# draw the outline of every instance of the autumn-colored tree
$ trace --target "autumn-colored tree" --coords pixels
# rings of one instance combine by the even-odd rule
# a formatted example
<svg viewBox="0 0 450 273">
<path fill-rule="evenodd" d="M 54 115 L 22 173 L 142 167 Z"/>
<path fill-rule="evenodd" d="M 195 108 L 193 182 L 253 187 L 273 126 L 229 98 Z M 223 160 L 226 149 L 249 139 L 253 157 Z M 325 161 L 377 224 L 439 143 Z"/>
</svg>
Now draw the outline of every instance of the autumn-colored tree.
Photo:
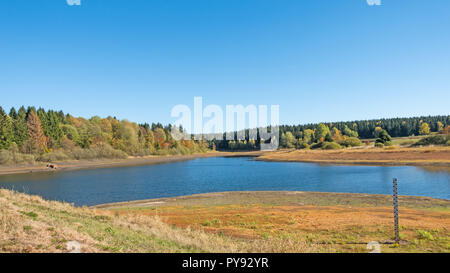
<svg viewBox="0 0 450 273">
<path fill-rule="evenodd" d="M 431 131 L 429 126 L 428 123 L 424 123 L 426 122 L 422 123 L 420 126 L 419 133 L 421 135 L 426 135 L 430 134 L 430 130 Z"/>
<path fill-rule="evenodd" d="M 348 126 L 345 126 L 344 131 L 343 129 L 343 133 L 345 136 L 352 137 L 357 137 L 359 136 L 356 130 L 355 131 L 350 129 Z M 357 126 L 355 125 L 352 127 L 356 128 Z"/>
<path fill-rule="evenodd" d="M 46 147 L 46 137 L 43 132 L 41 127 L 41 123 L 37 114 L 35 111 L 31 111 L 28 115 L 27 121 L 27 125 L 29 137 L 28 144 L 29 152 L 33 153 L 38 152 L 42 152 Z"/>
<path fill-rule="evenodd" d="M 294 148 L 295 146 L 296 140 L 294 136 L 291 132 L 285 132 L 287 133 L 282 133 L 280 141 L 280 145 L 285 148 Z"/>
<path fill-rule="evenodd" d="M 165 142 L 166 142 L 166 136 L 165 132 L 162 128 L 158 127 L 157 127 L 153 130 L 154 132 L 154 136 L 156 148 L 161 148 L 163 147 Z"/>
<path fill-rule="evenodd" d="M 340 144 L 341 143 L 344 141 L 344 137 L 342 135 L 341 131 L 335 127 L 333 127 L 331 131 L 332 139 L 335 142 Z"/>
<path fill-rule="evenodd" d="M 331 136 L 330 130 L 328 126 L 322 123 L 318 125 L 315 132 L 315 137 L 316 141 L 318 141 L 323 142 L 328 134 Z"/>
<path fill-rule="evenodd" d="M 442 133 L 442 132 L 444 129 L 444 124 L 442 122 L 438 121 L 436 125 L 437 125 L 437 132 Z"/>
<path fill-rule="evenodd" d="M 313 142 L 314 138 L 314 131 L 311 129 L 306 129 L 303 134 L 303 142 L 307 144 L 311 144 Z"/>
</svg>

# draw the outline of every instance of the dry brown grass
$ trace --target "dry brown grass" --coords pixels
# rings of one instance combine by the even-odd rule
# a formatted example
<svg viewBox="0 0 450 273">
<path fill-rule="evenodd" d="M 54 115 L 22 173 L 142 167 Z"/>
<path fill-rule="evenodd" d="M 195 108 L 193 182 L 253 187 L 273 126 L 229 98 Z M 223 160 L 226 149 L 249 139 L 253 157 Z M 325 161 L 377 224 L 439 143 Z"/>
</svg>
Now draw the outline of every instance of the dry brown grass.
<svg viewBox="0 0 450 273">
<path fill-rule="evenodd" d="M 321 163 L 344 164 L 356 164 L 395 165 L 424 165 L 445 166 L 450 167 L 450 147 L 432 147 L 410 148 L 402 148 L 394 147 L 385 149 L 373 148 L 368 148 L 333 150 L 296 150 L 292 151 L 284 150 L 265 154 L 257 158 L 257 160 L 272 161 L 310 162 Z"/>
<path fill-rule="evenodd" d="M 373 241 L 383 242 L 391 240 L 393 236 L 393 220 L 392 197 L 380 195 L 294 192 L 228 192 L 224 193 L 205 194 L 175 198 L 167 198 L 109 205 L 111 209 L 122 215 L 144 215 L 151 216 L 158 215 L 164 222 L 183 229 L 187 228 L 247 241 L 264 243 L 264 251 L 271 247 L 273 252 L 366 252 L 366 243 Z M 383 252 L 450 252 L 450 201 L 430 198 L 400 196 L 400 222 L 402 239 L 409 242 L 396 249 L 389 245 L 382 245 Z M 429 234 L 433 236 L 432 240 L 424 240 L 419 233 Z"/>
<path fill-rule="evenodd" d="M 43 200 L 42 198 L 0 189 L 0 252 L 28 253 L 43 252 L 47 253 L 68 252 L 66 246 L 67 242 L 75 241 L 80 243 L 82 252 L 159 252 L 167 253 L 174 252 L 213 252 L 217 253 L 230 252 L 314 252 L 327 249 L 322 247 L 318 248 L 311 244 L 297 240 L 276 238 L 271 240 L 238 240 L 224 236 L 208 233 L 198 229 L 184 228 L 179 228 L 161 221 L 160 217 L 138 214 L 119 215 L 115 212 L 88 208 L 76 208 L 69 204 Z"/>
</svg>

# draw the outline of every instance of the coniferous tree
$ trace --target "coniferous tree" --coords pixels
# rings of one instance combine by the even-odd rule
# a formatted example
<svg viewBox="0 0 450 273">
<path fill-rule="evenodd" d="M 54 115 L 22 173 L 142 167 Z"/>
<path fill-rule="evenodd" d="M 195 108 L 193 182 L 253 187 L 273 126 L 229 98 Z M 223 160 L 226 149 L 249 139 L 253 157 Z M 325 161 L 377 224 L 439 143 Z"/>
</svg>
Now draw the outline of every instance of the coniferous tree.
<svg viewBox="0 0 450 273">
<path fill-rule="evenodd" d="M 14 135 L 14 141 L 18 146 L 22 145 L 28 138 L 28 131 L 26 121 L 26 116 L 27 116 L 25 108 L 22 106 L 17 113 L 13 119 Z"/>
<path fill-rule="evenodd" d="M 14 138 L 13 121 L 11 117 L 7 115 L 6 114 L 4 110 L 0 107 L 0 149 L 6 149 L 14 142 Z"/>
</svg>

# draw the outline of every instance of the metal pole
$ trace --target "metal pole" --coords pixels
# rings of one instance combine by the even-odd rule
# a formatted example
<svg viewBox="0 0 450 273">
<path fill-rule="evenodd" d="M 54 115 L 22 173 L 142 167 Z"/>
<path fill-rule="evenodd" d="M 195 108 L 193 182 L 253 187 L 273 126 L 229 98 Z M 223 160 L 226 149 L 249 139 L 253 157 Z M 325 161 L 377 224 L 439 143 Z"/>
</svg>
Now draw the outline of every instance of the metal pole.
<svg viewBox="0 0 450 273">
<path fill-rule="evenodd" d="M 398 207 L 398 187 L 397 189 L 398 182 L 396 178 L 394 178 L 393 181 L 393 198 L 394 212 L 394 216 L 395 234 L 395 242 L 398 243 L 400 242 L 399 227 Z"/>
</svg>

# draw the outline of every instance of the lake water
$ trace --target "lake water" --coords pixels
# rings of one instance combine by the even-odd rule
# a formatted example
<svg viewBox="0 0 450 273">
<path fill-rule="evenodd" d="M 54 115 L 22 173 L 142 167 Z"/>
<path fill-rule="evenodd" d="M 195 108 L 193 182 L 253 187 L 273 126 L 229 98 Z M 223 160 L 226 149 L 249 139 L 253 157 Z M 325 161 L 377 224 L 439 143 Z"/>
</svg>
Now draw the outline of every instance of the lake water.
<svg viewBox="0 0 450 273">
<path fill-rule="evenodd" d="M 403 195 L 424 196 L 446 199 L 450 199 L 450 173 L 445 171 L 437 172 L 431 172 L 417 167 L 407 166 L 384 167 L 376 166 L 328 166 L 306 163 L 267 162 L 255 161 L 250 158 L 205 158 L 188 161 L 156 165 L 61 172 L 38 173 L 17 175 L 0 176 L 0 187 L 38 195 L 47 199 L 64 201 L 72 203 L 78 206 L 135 200 L 177 196 L 203 193 L 229 191 L 300 191 L 392 194 L 392 180 L 395 176 L 399 181 L 399 194 Z"/>
</svg>

